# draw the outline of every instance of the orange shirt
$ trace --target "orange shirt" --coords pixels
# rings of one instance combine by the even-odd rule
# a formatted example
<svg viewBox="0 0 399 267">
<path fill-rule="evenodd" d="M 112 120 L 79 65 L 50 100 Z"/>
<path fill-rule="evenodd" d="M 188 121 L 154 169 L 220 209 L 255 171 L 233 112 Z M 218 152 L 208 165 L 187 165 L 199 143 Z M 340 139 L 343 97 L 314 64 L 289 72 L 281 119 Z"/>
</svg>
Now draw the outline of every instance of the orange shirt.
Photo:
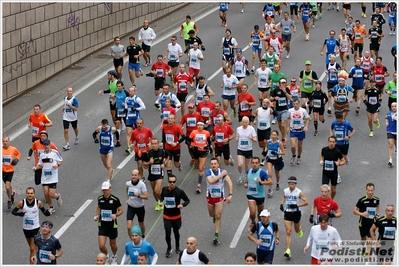
<svg viewBox="0 0 399 267">
<path fill-rule="evenodd" d="M 204 130 L 201 131 L 197 130 L 193 130 L 190 135 L 189 138 L 193 140 L 191 143 L 191 145 L 197 147 L 199 151 L 205 150 L 205 148 L 208 144 L 208 138 L 210 137 L 210 133 L 208 131 Z"/>
<path fill-rule="evenodd" d="M 36 140 L 32 145 L 31 149 L 35 152 L 35 165 L 39 164 L 38 163 L 39 158 L 40 154 L 44 152 L 44 146 L 40 141 L 42 140 Z M 50 142 L 51 149 L 57 150 L 58 152 L 58 149 L 54 144 L 53 142 Z"/>
<path fill-rule="evenodd" d="M 46 126 L 40 126 L 40 122 L 42 122 L 45 124 L 50 122 L 49 118 L 45 114 L 41 113 L 37 116 L 33 113 L 31 114 L 30 115 L 29 120 L 31 123 L 32 138 L 33 137 L 40 138 L 40 132 L 46 130 Z"/>
<path fill-rule="evenodd" d="M 11 146 L 9 148 L 5 149 L 3 145 L 2 152 L 2 171 L 5 172 L 12 172 L 14 171 L 14 167 L 11 163 L 15 158 L 20 159 L 20 152 L 15 147 Z"/>
<path fill-rule="evenodd" d="M 185 136 L 183 129 L 177 124 L 175 123 L 171 125 L 167 124 L 164 125 L 162 130 L 164 134 L 164 146 L 165 150 L 180 150 L 180 144 L 177 144 L 174 148 L 171 144 L 171 143 L 175 143 L 179 141 L 179 136 Z"/>
<path fill-rule="evenodd" d="M 132 132 L 130 140 L 133 144 L 135 141 L 135 153 L 139 153 L 139 149 L 141 153 L 146 153 L 150 150 L 148 145 L 153 135 L 152 131 L 148 128 L 144 126 L 141 130 L 137 128 Z"/>
<path fill-rule="evenodd" d="M 253 95 L 249 93 L 243 94 L 244 93 L 240 93 L 238 94 L 239 110 L 239 116 L 252 116 L 252 109 L 250 105 L 245 103 L 244 101 L 246 101 L 249 103 L 256 102 L 256 101 Z"/>
<path fill-rule="evenodd" d="M 363 44 L 364 42 L 364 35 L 365 37 L 367 33 L 365 28 L 361 26 L 361 27 L 358 28 L 356 27 L 353 28 L 354 34 L 354 43 Z"/>
</svg>

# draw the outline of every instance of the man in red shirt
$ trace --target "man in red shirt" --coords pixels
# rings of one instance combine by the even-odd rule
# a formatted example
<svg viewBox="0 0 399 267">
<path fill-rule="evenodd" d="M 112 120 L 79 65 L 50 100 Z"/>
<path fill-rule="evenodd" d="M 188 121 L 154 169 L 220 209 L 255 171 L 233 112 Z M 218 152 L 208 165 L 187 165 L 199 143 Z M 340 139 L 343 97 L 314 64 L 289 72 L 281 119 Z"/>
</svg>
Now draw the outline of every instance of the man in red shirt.
<svg viewBox="0 0 399 267">
<path fill-rule="evenodd" d="M 212 132 L 211 137 L 214 142 L 215 146 L 215 155 L 218 160 L 219 164 L 221 164 L 221 155 L 223 155 L 225 165 L 234 166 L 234 161 L 230 153 L 230 147 L 229 142 L 235 138 L 235 134 L 231 126 L 224 122 L 224 117 L 220 114 L 216 116 L 216 122 L 213 128 Z"/>
<path fill-rule="evenodd" d="M 32 143 L 40 139 L 40 132 L 42 131 L 46 131 L 46 127 L 50 127 L 54 125 L 53 124 L 46 114 L 41 113 L 41 106 L 37 104 L 34 107 L 33 113 L 31 113 L 28 122 L 28 127 L 31 128 L 32 136 Z"/>
<path fill-rule="evenodd" d="M 192 76 L 186 73 L 186 68 L 185 64 L 180 64 L 180 71 L 179 73 L 175 75 L 174 80 L 173 86 L 176 90 L 176 95 L 179 100 L 181 103 L 181 111 L 182 117 L 185 113 L 185 103 L 188 93 L 188 86 L 189 84 L 192 89 L 194 86 Z"/>
<path fill-rule="evenodd" d="M 254 117 L 252 114 L 252 110 L 251 106 L 252 106 L 256 105 L 256 101 L 253 95 L 249 93 L 248 92 L 248 86 L 247 84 L 243 84 L 241 89 L 241 93 L 238 94 L 238 99 L 237 104 L 239 108 L 238 118 L 241 127 L 241 121 L 244 116 L 248 117 L 250 121 L 250 126 L 253 121 L 254 121 Z"/>
<path fill-rule="evenodd" d="M 201 121 L 202 119 L 201 115 L 197 112 L 196 113 L 194 107 L 195 107 L 194 103 L 189 103 L 188 106 L 188 113 L 184 114 L 180 121 L 180 125 L 182 128 L 185 123 L 186 125 L 186 136 L 189 136 L 192 131 L 196 129 L 197 129 L 197 122 Z M 190 143 L 186 138 L 186 145 L 187 143 L 189 153 L 191 157 L 190 166 L 191 166 L 195 163 L 194 156 L 191 149 L 190 148 Z"/>
<path fill-rule="evenodd" d="M 271 35 L 271 37 L 267 38 L 267 43 L 268 47 L 271 46 L 275 47 L 274 48 L 274 52 L 279 56 L 277 57 L 281 58 L 282 49 L 283 41 L 281 37 L 276 35 L 276 29 L 275 31 L 274 29 L 270 31 Z"/>
<path fill-rule="evenodd" d="M 225 121 L 228 125 L 232 125 L 232 121 L 230 117 L 226 111 L 221 108 L 221 103 L 220 101 L 216 101 L 215 104 L 215 110 L 214 108 L 211 112 L 211 118 L 214 126 L 216 123 L 216 118 L 219 114 L 223 116 L 224 118 L 224 123 Z"/>
<path fill-rule="evenodd" d="M 215 103 L 211 101 L 210 100 L 210 96 L 207 94 L 206 93 L 203 97 L 203 101 L 198 103 L 196 110 L 201 116 L 202 120 L 204 123 L 204 129 L 208 131 L 208 132 L 212 132 L 212 123 L 213 123 L 211 119 L 211 111 L 215 109 Z"/>
<path fill-rule="evenodd" d="M 164 83 L 165 85 L 165 80 L 166 76 L 171 74 L 171 68 L 167 63 L 163 61 L 163 56 L 158 54 L 157 58 L 157 62 L 154 63 L 151 68 L 150 72 L 153 76 L 154 74 L 155 83 L 154 88 L 156 97 L 160 94 L 160 90 L 162 90 Z"/>
<path fill-rule="evenodd" d="M 144 126 L 144 122 L 142 118 L 138 118 L 136 121 L 136 127 L 133 131 L 129 142 L 129 146 L 131 149 L 134 148 L 135 154 L 135 160 L 137 163 L 137 167 L 139 171 L 139 174 L 142 180 L 145 181 L 143 170 L 143 162 L 148 161 L 147 154 L 150 150 L 149 145 L 153 136 L 152 131 L 148 128 Z"/>
<path fill-rule="evenodd" d="M 323 214 L 327 214 L 330 218 L 330 220 L 329 224 L 331 225 L 331 221 L 334 217 L 338 218 L 342 216 L 342 214 L 339 208 L 338 203 L 331 198 L 330 197 L 330 186 L 324 183 L 321 187 L 321 196 L 315 198 L 313 204 L 311 208 L 311 214 L 309 220 L 310 223 L 316 225 L 318 224 L 319 216 Z M 316 210 L 316 216 L 313 215 Z"/>
<path fill-rule="evenodd" d="M 166 153 L 168 156 L 167 166 L 167 170 L 168 178 L 172 173 L 172 160 L 174 161 L 174 165 L 180 171 L 182 171 L 182 165 L 180 159 L 181 149 L 180 143 L 182 143 L 186 138 L 182 127 L 175 123 L 175 115 L 171 114 L 168 118 L 168 124 L 163 126 L 162 132 L 163 132 L 162 140 Z"/>
</svg>

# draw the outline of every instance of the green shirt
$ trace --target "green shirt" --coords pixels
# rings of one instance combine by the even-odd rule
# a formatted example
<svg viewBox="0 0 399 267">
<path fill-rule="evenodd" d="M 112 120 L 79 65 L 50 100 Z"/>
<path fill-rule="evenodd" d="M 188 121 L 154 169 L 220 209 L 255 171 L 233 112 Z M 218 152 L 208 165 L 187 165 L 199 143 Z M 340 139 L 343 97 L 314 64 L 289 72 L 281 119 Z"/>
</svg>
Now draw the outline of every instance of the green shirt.
<svg viewBox="0 0 399 267">
<path fill-rule="evenodd" d="M 274 70 L 273 70 L 271 74 L 269 75 L 268 80 L 271 80 L 271 89 L 269 90 L 273 91 L 274 87 L 274 86 L 278 86 L 278 84 L 280 80 L 280 78 L 285 78 L 287 79 L 286 75 L 280 71 L 277 73 L 276 74 Z"/>
<path fill-rule="evenodd" d="M 184 40 L 188 40 L 190 37 L 188 33 L 190 30 L 194 30 L 194 22 L 190 21 L 187 25 L 187 22 L 184 22 L 182 25 L 183 30 L 183 34 Z"/>
<path fill-rule="evenodd" d="M 312 71 L 310 71 L 309 75 L 306 75 L 306 71 L 303 71 L 303 74 L 301 86 L 301 92 L 310 93 L 312 93 L 314 90 L 314 84 L 313 80 L 308 80 L 308 77 L 312 78 Z"/>
<path fill-rule="evenodd" d="M 388 91 L 392 93 L 389 96 L 389 97 L 395 99 L 397 98 L 397 87 L 396 82 L 395 84 L 393 80 L 389 81 L 385 88 L 387 92 Z"/>
<path fill-rule="evenodd" d="M 311 10 L 314 11 L 318 11 L 318 9 L 317 2 L 310 2 L 311 7 L 312 6 Z"/>
<path fill-rule="evenodd" d="M 115 94 L 118 89 L 117 90 L 117 86 L 116 84 L 118 81 L 116 78 L 115 81 L 112 82 L 111 80 L 109 84 L 110 94 Z"/>
</svg>

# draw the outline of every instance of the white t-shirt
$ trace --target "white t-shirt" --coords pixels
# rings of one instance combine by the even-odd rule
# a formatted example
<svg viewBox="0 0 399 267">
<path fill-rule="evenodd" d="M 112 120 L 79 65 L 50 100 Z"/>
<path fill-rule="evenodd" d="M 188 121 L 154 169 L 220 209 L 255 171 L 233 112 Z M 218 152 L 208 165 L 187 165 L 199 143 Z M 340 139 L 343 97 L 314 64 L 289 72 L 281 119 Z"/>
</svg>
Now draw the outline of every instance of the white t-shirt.
<svg viewBox="0 0 399 267">
<path fill-rule="evenodd" d="M 232 75 L 229 77 L 227 77 L 227 74 L 224 74 L 222 80 L 223 78 L 223 90 L 222 95 L 229 96 L 233 95 L 234 97 L 236 94 L 236 88 L 229 88 L 230 85 L 233 86 L 238 84 L 239 82 L 236 76 Z"/>
<path fill-rule="evenodd" d="M 53 168 L 53 166 L 58 165 L 58 162 L 62 162 L 63 160 L 60 154 L 57 150 L 52 149 L 49 153 L 43 152 L 39 157 L 38 165 L 43 167 L 42 170 L 41 183 L 44 184 L 48 184 L 57 183 L 58 181 L 58 166 L 57 168 Z"/>
<path fill-rule="evenodd" d="M 249 124 L 245 130 L 243 127 L 243 126 L 238 127 L 236 131 L 238 139 L 238 145 L 237 149 L 241 150 L 242 151 L 251 151 L 252 149 L 252 141 L 249 136 L 252 136 L 252 138 L 257 136 L 255 129 L 251 126 Z"/>
<path fill-rule="evenodd" d="M 328 225 L 326 230 L 321 229 L 320 225 L 316 225 L 311 228 L 308 238 L 306 246 L 312 245 L 311 257 L 322 260 L 326 259 L 330 259 L 333 257 L 327 252 L 322 253 L 322 248 L 328 248 L 330 251 L 335 243 L 339 247 L 341 242 L 341 238 L 336 228 Z"/>
<path fill-rule="evenodd" d="M 147 192 L 147 190 L 146 186 L 143 181 L 142 183 L 139 179 L 138 184 L 134 185 L 133 184 L 131 180 L 126 182 L 127 194 L 129 198 L 128 205 L 134 208 L 139 208 L 144 206 L 144 199 L 142 199 L 135 195 L 136 192 L 138 192 L 140 196 L 141 195 L 145 192 Z"/>
<path fill-rule="evenodd" d="M 296 110 L 293 108 L 292 108 L 288 110 L 288 115 L 290 119 L 290 129 L 293 130 L 300 130 L 304 128 L 305 124 L 305 119 L 308 118 L 309 118 L 308 112 L 304 108 L 300 108 L 297 110 Z"/>
<path fill-rule="evenodd" d="M 189 67 L 195 69 L 200 69 L 200 59 L 197 57 L 203 58 L 203 55 L 201 50 L 200 49 L 194 50 L 195 49 L 190 49 L 189 54 L 190 59 L 189 63 Z"/>
<path fill-rule="evenodd" d="M 257 84 L 258 88 L 268 88 L 268 80 L 269 76 L 272 72 L 270 68 L 266 67 L 265 70 L 263 70 L 260 68 L 256 69 L 255 74 L 255 75 L 257 78 Z"/>
<path fill-rule="evenodd" d="M 167 47 L 168 53 L 169 51 L 168 57 L 168 61 L 180 62 L 179 61 L 179 54 L 183 53 L 182 49 L 180 45 L 176 43 L 175 45 L 172 45 L 172 43 L 169 43 Z"/>
</svg>

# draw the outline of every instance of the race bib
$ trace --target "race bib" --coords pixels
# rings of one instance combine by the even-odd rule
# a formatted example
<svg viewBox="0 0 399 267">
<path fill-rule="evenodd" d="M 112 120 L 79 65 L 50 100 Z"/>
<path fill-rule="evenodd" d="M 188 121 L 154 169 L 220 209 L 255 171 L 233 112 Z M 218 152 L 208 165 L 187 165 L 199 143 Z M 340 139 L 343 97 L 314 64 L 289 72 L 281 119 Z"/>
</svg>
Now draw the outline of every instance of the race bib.
<svg viewBox="0 0 399 267">
<path fill-rule="evenodd" d="M 39 132 L 39 128 L 37 127 L 31 126 L 32 137 L 33 136 L 37 136 Z"/>
<path fill-rule="evenodd" d="M 355 39 L 361 39 L 361 33 L 355 33 Z"/>
<path fill-rule="evenodd" d="M 160 164 L 155 164 L 151 165 L 151 174 L 156 175 L 160 175 L 161 173 L 161 168 Z"/>
<path fill-rule="evenodd" d="M 163 69 L 157 69 L 156 72 L 156 76 L 161 77 L 163 77 L 164 72 Z"/>
<path fill-rule="evenodd" d="M 274 66 L 274 61 L 270 61 L 268 62 L 267 63 L 267 67 L 269 68 L 273 68 Z"/>
<path fill-rule="evenodd" d="M 34 220 L 29 218 L 25 218 L 24 220 L 24 224 L 27 225 L 34 225 Z"/>
<path fill-rule="evenodd" d="M 112 210 L 104 210 L 102 209 L 100 213 L 101 215 L 101 220 L 104 221 L 112 221 Z"/>
<path fill-rule="evenodd" d="M 187 84 L 183 82 L 182 81 L 179 85 L 179 89 L 182 91 L 186 91 L 187 87 Z"/>
<path fill-rule="evenodd" d="M 176 202 L 174 197 L 165 197 L 164 200 L 164 204 L 166 208 L 175 208 L 176 206 Z"/>
<path fill-rule="evenodd" d="M 304 80 L 304 88 L 307 88 L 308 89 L 312 87 L 312 81 L 310 80 Z"/>
<path fill-rule="evenodd" d="M 230 53 L 230 48 L 223 48 L 223 53 L 227 55 L 231 54 Z"/>
<path fill-rule="evenodd" d="M 165 134 L 165 136 L 166 142 L 170 144 L 174 142 L 174 135 L 172 134 Z"/>
<path fill-rule="evenodd" d="M 191 118 L 187 119 L 187 126 L 190 127 L 195 127 L 197 122 L 196 123 L 196 118 Z"/>
<path fill-rule="evenodd" d="M 249 105 L 243 102 L 241 102 L 240 105 L 240 109 L 241 111 L 245 111 L 249 110 Z"/>
<path fill-rule="evenodd" d="M 271 235 L 260 235 L 260 240 L 262 241 L 261 246 L 268 247 L 270 247 L 271 243 L 272 237 Z"/>
<path fill-rule="evenodd" d="M 117 117 L 126 117 L 125 109 L 118 109 L 117 112 Z"/>
<path fill-rule="evenodd" d="M 343 131 L 335 131 L 335 136 L 337 140 L 337 141 L 341 141 L 344 140 L 344 135 Z"/>
<path fill-rule="evenodd" d="M 283 26 L 283 30 L 285 33 L 289 33 L 290 32 L 290 28 L 285 26 L 284 28 Z"/>
<path fill-rule="evenodd" d="M 324 165 L 324 169 L 327 171 L 333 171 L 334 169 L 334 162 L 330 160 L 325 160 Z"/>
<path fill-rule="evenodd" d="M 131 186 L 128 190 L 128 196 L 130 197 L 134 197 L 135 196 L 135 192 L 137 192 L 139 191 L 135 188 L 131 188 Z"/>
<path fill-rule="evenodd" d="M 268 128 L 268 122 L 266 121 L 259 121 L 258 123 L 258 127 L 264 128 Z"/>
<path fill-rule="evenodd" d="M 49 255 L 51 254 L 51 251 L 48 251 L 40 249 L 39 252 L 39 256 L 40 262 L 45 263 L 51 263 L 51 260 Z"/>
<path fill-rule="evenodd" d="M 280 97 L 278 100 L 279 107 L 280 106 L 286 106 L 287 104 L 286 97 Z"/>
<path fill-rule="evenodd" d="M 218 142 L 223 142 L 224 138 L 224 133 L 218 132 L 215 134 L 215 140 Z"/>
<path fill-rule="evenodd" d="M 321 106 L 321 101 L 323 100 L 319 99 L 314 99 L 313 102 L 315 108 L 320 108 Z"/>
<path fill-rule="evenodd" d="M 216 187 L 217 186 L 213 187 L 210 190 L 210 196 L 213 198 L 220 198 L 222 195 L 222 191 L 221 187 L 218 186 Z"/>
<path fill-rule="evenodd" d="M 101 136 L 100 141 L 101 145 L 108 146 L 110 146 L 110 137 L 106 136 Z"/>
<path fill-rule="evenodd" d="M 337 74 L 334 72 L 335 73 L 331 72 L 330 73 L 330 80 L 333 81 L 337 80 Z"/>
<path fill-rule="evenodd" d="M 373 96 L 375 97 L 369 97 L 369 104 L 373 105 L 377 104 L 377 97 Z"/>
<path fill-rule="evenodd" d="M 385 227 L 384 230 L 383 237 L 389 239 L 394 239 L 395 235 L 395 231 L 396 231 L 395 227 Z"/>
<path fill-rule="evenodd" d="M 375 75 L 375 81 L 378 82 L 382 82 L 383 80 L 383 75 L 379 74 L 377 75 Z"/>
<path fill-rule="evenodd" d="M 368 214 L 367 218 L 369 219 L 373 219 L 376 215 L 376 207 L 366 207 L 366 211 Z"/>
<path fill-rule="evenodd" d="M 362 77 L 363 73 L 364 72 L 360 69 L 356 69 L 358 70 L 355 70 L 355 74 L 358 76 Z"/>
<path fill-rule="evenodd" d="M 11 165 L 11 159 L 12 161 L 11 156 L 4 156 L 3 155 L 2 160 L 3 165 Z"/>
<path fill-rule="evenodd" d="M 248 189 L 250 194 L 255 195 L 258 193 L 258 192 L 256 184 L 254 184 L 250 183 L 249 185 L 248 183 Z"/>
</svg>

